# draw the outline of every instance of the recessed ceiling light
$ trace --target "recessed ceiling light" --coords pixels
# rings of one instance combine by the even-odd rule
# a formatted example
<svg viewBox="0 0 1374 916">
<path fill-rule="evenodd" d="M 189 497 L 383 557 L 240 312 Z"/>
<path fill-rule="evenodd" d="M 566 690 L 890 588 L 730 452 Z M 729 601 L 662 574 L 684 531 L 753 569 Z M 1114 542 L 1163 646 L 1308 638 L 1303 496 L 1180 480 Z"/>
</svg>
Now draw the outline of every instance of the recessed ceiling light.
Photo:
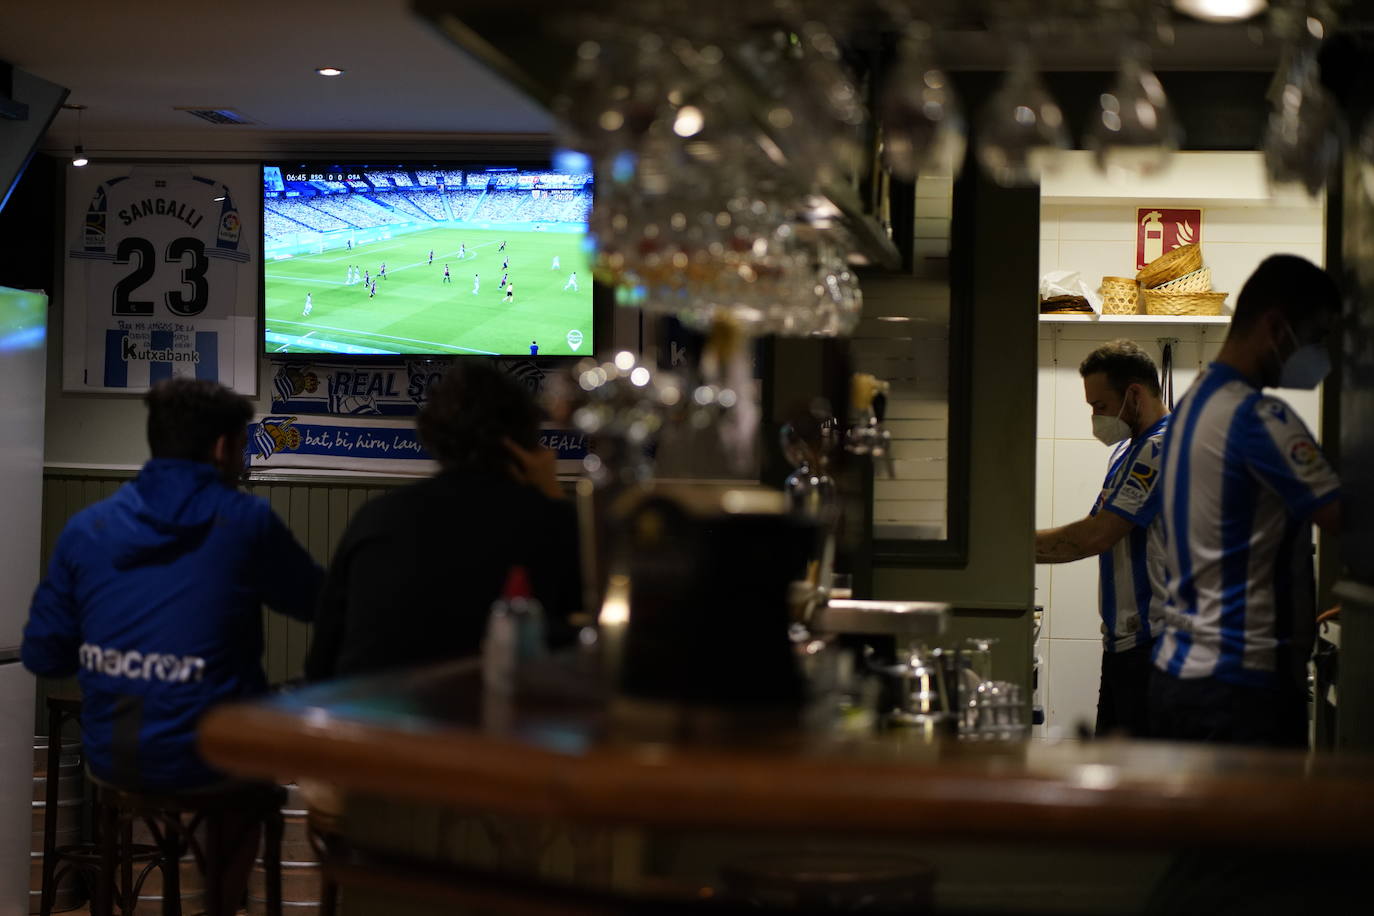
<svg viewBox="0 0 1374 916">
<path fill-rule="evenodd" d="M 877 316 L 877 320 L 887 322 L 908 322 L 912 319 L 906 316 Z"/>
<path fill-rule="evenodd" d="M 323 67 L 316 69 L 317 74 L 330 77 L 339 76 L 343 74 L 345 70 L 334 67 Z"/>
<path fill-rule="evenodd" d="M 1268 5 L 1267 0 L 1174 0 L 1174 6 L 1183 13 L 1205 21 L 1216 22 L 1233 22 L 1251 18 L 1265 9 Z"/>
<path fill-rule="evenodd" d="M 227 198 L 223 195 L 213 198 L 211 199 L 215 202 L 222 202 Z"/>
</svg>

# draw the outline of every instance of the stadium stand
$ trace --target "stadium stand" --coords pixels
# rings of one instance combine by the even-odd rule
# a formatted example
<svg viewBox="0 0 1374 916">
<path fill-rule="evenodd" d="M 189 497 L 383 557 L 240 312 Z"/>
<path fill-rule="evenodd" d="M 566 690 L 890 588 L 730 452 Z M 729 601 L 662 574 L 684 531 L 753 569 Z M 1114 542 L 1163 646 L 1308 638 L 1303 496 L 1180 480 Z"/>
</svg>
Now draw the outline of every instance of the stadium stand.
<svg viewBox="0 0 1374 916">
<path fill-rule="evenodd" d="M 366 195 L 348 194 L 313 199 L 313 205 L 354 227 L 363 228 L 406 222 L 406 217 L 376 203 Z"/>
<path fill-rule="evenodd" d="M 266 238 L 271 241 L 284 241 L 303 231 L 307 231 L 307 227 L 270 210 L 265 208 L 263 215 L 263 227 Z"/>
<path fill-rule="evenodd" d="M 446 192 L 454 219 L 459 220 L 471 219 L 471 211 L 486 192 L 482 190 L 448 190 Z"/>
<path fill-rule="evenodd" d="M 395 191 L 378 195 L 366 195 L 367 199 L 377 205 L 389 210 L 398 221 L 429 220 L 433 218 L 421 208 L 411 201 L 406 193 L 401 191 Z"/>
<path fill-rule="evenodd" d="M 528 218 L 522 211 L 530 203 L 531 197 L 528 191 L 494 190 L 488 193 L 468 219 L 480 221 L 506 222 L 522 220 Z"/>
<path fill-rule="evenodd" d="M 349 224 L 298 199 L 275 199 L 264 202 L 264 212 L 271 211 L 312 229 L 327 231 L 349 228 Z"/>
<path fill-rule="evenodd" d="M 410 190 L 406 191 L 392 192 L 391 199 L 394 200 L 402 197 L 422 212 L 426 218 L 438 221 L 446 221 L 449 217 L 444 205 L 443 195 L 434 191 Z"/>
<path fill-rule="evenodd" d="M 406 223 L 459 221 L 500 223 L 587 222 L 593 197 L 590 188 L 568 189 L 540 189 L 537 197 L 530 189 L 473 189 L 437 191 L 434 185 L 418 184 L 419 179 L 443 175 L 446 182 L 461 172 L 414 172 L 417 182 L 404 189 L 314 195 L 300 198 L 268 198 L 264 203 L 263 228 L 268 242 L 292 242 L 304 232 L 355 228 L 362 229 Z M 383 178 L 399 182 L 398 176 L 409 172 L 367 173 L 369 179 Z"/>
</svg>

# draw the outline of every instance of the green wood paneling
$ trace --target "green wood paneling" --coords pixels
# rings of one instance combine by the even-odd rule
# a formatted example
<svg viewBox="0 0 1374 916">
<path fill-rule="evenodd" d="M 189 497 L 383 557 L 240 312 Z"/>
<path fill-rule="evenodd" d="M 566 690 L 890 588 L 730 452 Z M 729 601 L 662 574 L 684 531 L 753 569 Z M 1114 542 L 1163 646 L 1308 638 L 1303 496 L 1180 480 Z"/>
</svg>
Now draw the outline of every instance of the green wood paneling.
<svg viewBox="0 0 1374 916">
<path fill-rule="evenodd" d="M 299 482 L 278 480 L 254 482 L 247 489 L 266 500 L 294 535 L 318 562 L 327 566 L 350 518 L 365 502 L 408 480 L 382 481 L 373 478 L 329 480 L 312 478 Z M 59 535 L 69 519 L 86 506 L 110 496 L 134 475 L 129 472 L 52 471 L 46 472 L 43 487 L 43 527 L 40 535 L 42 569 L 46 569 Z M 264 665 L 270 682 L 279 683 L 300 677 L 310 638 L 311 626 L 263 609 L 265 642 Z"/>
</svg>

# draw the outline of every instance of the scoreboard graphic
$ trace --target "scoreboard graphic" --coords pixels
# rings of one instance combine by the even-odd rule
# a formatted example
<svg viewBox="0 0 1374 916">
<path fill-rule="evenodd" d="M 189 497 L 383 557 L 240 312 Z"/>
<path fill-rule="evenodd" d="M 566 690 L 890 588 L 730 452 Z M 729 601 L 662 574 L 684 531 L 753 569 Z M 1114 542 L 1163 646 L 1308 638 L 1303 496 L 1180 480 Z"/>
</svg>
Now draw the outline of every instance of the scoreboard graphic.
<svg viewBox="0 0 1374 916">
<path fill-rule="evenodd" d="M 67 249 L 64 296 L 63 387 L 67 391 L 135 394 L 168 377 L 188 377 L 215 380 L 251 397 L 257 391 L 256 353 L 258 245 L 256 202 L 257 167 L 211 164 L 145 166 L 105 164 L 69 170 L 67 194 Z"/>
</svg>

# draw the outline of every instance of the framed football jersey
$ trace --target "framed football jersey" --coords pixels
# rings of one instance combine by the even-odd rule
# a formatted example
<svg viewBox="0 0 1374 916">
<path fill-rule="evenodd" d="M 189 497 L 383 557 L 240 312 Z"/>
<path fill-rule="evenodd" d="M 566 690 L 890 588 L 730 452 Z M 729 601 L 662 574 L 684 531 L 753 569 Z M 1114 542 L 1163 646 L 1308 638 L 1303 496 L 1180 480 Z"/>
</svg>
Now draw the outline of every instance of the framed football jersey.
<svg viewBox="0 0 1374 916">
<path fill-rule="evenodd" d="M 249 397 L 257 394 L 259 214 L 257 199 L 258 165 L 210 164 L 181 165 L 104 164 L 69 170 L 66 202 L 67 252 L 63 301 L 63 390 L 138 394 L 161 379 L 184 376 L 218 381 Z"/>
</svg>

